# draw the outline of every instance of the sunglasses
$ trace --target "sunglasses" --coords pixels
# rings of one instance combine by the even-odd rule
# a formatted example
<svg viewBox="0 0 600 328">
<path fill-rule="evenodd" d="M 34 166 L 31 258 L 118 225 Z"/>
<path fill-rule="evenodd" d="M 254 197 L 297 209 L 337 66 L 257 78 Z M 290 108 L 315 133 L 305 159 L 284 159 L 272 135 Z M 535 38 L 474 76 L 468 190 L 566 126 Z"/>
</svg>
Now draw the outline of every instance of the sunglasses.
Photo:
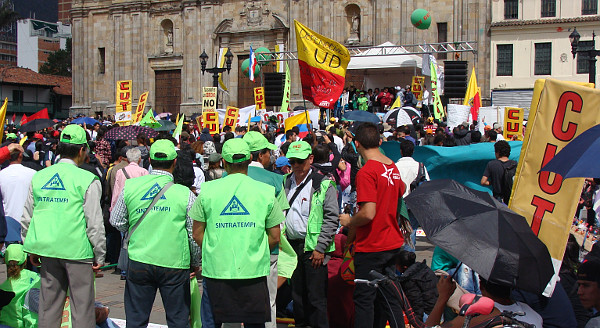
<svg viewBox="0 0 600 328">
<path fill-rule="evenodd" d="M 289 163 L 292 165 L 299 164 L 301 165 L 305 163 L 306 159 L 289 159 Z"/>
</svg>

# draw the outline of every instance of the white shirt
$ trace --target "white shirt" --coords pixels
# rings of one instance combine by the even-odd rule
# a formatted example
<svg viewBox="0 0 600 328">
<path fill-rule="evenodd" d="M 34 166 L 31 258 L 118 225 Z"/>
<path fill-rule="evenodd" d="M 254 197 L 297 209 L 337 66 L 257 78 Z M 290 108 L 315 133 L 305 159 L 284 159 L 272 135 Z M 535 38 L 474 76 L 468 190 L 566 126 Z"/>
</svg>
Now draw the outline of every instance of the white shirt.
<svg viewBox="0 0 600 328">
<path fill-rule="evenodd" d="M 503 134 L 499 133 L 498 132 L 496 141 L 506 140 L 505 139 L 505 137 L 504 139 Z"/>
<path fill-rule="evenodd" d="M 495 301 L 495 306 L 500 312 L 505 311 L 518 312 L 522 312 L 526 315 L 520 316 L 516 316 L 515 319 L 527 323 L 535 325 L 536 328 L 543 328 L 543 320 L 541 316 L 528 305 L 524 303 L 518 302 L 513 303 L 515 304 L 509 305 L 502 305 L 496 302 Z"/>
<path fill-rule="evenodd" d="M 264 168 L 264 166 L 259 162 L 257 161 L 253 161 L 248 165 L 251 166 L 261 168 L 265 169 Z"/>
<path fill-rule="evenodd" d="M 338 150 L 340 153 L 340 155 L 342 151 L 344 146 L 343 139 L 338 136 L 334 134 L 333 137 L 333 141 L 336 146 L 337 146 Z"/>
<path fill-rule="evenodd" d="M 312 183 L 308 182 L 303 188 L 290 206 L 286 216 L 286 224 L 287 228 L 286 233 L 289 239 L 304 239 L 306 236 L 307 225 L 310 209 L 311 194 L 310 194 Z M 305 182 L 311 174 L 312 168 L 300 184 L 296 184 L 296 180 L 294 174 L 292 174 L 291 179 L 292 183 L 289 191 L 287 195 L 288 201 L 291 199 L 299 185 Z"/>
<path fill-rule="evenodd" d="M 396 163 L 399 172 L 402 180 L 405 184 L 405 191 L 402 197 L 405 197 L 410 194 L 410 185 L 416 178 L 418 174 L 419 162 L 415 161 L 412 157 L 401 157 Z M 428 182 L 429 180 L 429 176 L 425 167 L 425 177 Z"/>
<path fill-rule="evenodd" d="M 3 205 L 6 216 L 12 218 L 18 222 L 20 222 L 25 202 L 27 198 L 33 175 L 37 172 L 36 171 L 20 164 L 12 164 L 0 171 L 0 189 L 2 193 Z"/>
<path fill-rule="evenodd" d="M 193 185 L 196 189 L 196 193 L 199 193 L 201 189 L 201 185 L 204 181 L 205 183 L 205 177 L 204 173 L 201 168 L 197 167 L 198 166 L 193 166 L 194 173 L 195 175 L 195 179 Z"/>
</svg>

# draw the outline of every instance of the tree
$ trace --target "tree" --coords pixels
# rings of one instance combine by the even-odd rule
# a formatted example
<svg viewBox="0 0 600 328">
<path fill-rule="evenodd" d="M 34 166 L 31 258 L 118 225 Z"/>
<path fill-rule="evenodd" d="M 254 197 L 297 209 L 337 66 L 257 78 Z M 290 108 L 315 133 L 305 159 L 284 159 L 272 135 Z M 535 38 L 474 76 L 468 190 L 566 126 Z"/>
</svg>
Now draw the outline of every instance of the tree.
<svg viewBox="0 0 600 328">
<path fill-rule="evenodd" d="M 0 8 L 0 29 L 10 26 L 21 18 L 19 14 L 13 10 L 13 6 L 12 2 L 8 0 L 3 0 L 5 1 L 1 1 Z"/>
<path fill-rule="evenodd" d="M 39 68 L 39 73 L 44 74 L 56 75 L 63 76 L 71 76 L 72 72 L 72 63 L 71 42 L 71 38 L 66 39 L 66 49 L 61 49 L 50 54 L 46 62 Z"/>
</svg>

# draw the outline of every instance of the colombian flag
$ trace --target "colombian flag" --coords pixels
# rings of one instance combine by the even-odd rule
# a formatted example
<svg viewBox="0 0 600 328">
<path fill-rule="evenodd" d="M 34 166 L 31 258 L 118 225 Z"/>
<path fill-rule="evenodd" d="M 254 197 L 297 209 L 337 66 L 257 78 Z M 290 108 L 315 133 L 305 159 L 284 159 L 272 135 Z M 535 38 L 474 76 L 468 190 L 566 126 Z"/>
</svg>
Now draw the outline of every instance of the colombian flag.
<svg viewBox="0 0 600 328">
<path fill-rule="evenodd" d="M 335 102 L 337 101 L 343 90 L 345 82 L 346 69 L 350 60 L 350 55 L 347 49 L 339 43 L 316 33 L 294 19 L 295 26 L 300 74 L 302 86 L 303 97 L 318 107 L 333 109 Z"/>
<path fill-rule="evenodd" d="M 284 123 L 285 127 L 285 132 L 291 129 L 295 126 L 299 126 L 300 132 L 298 136 L 303 139 L 309 133 L 309 129 L 310 119 L 308 114 L 305 110 L 304 113 L 292 116 L 286 119 L 285 119 Z"/>
<path fill-rule="evenodd" d="M 475 70 L 473 67 L 469 81 L 463 104 L 467 106 L 471 106 L 471 113 L 473 121 L 478 119 L 479 108 L 481 105 L 481 101 L 479 88 L 477 86 L 477 82 L 476 77 Z"/>
</svg>

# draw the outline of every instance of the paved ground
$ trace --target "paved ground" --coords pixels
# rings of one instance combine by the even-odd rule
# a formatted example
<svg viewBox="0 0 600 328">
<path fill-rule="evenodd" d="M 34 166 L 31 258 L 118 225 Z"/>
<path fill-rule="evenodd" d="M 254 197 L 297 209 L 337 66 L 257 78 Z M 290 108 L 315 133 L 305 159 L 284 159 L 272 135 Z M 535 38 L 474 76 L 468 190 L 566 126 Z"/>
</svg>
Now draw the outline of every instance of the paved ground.
<svg viewBox="0 0 600 328">
<path fill-rule="evenodd" d="M 116 274 L 112 274 L 113 270 L 103 271 L 104 276 L 96 279 L 96 300 L 102 303 L 110 308 L 110 318 L 125 319 L 125 315 L 123 299 L 125 285 L 125 281 L 120 280 L 120 275 Z M 422 261 L 423 259 L 427 259 L 427 263 L 431 263 L 431 258 L 433 251 L 433 246 L 423 237 L 417 237 L 418 239 L 416 252 L 418 261 Z M 159 293 L 158 292 L 150 318 L 150 322 L 155 324 L 166 325 L 165 313 Z M 0 265 L 0 281 L 6 280 L 6 265 Z M 287 325 L 279 325 L 282 327 L 287 327 Z"/>
</svg>

